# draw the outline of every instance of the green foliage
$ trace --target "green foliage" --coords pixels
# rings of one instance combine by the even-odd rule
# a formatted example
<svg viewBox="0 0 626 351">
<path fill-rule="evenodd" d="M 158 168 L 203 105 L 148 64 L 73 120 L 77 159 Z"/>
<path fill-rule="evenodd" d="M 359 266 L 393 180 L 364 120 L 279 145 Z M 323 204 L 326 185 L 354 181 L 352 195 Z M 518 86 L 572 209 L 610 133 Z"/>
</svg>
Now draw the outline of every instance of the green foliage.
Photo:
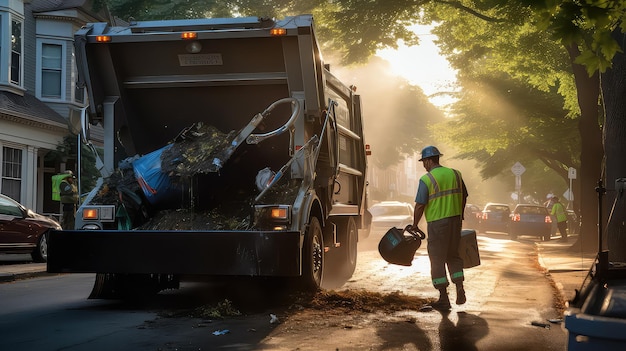
<svg viewBox="0 0 626 351">
<path fill-rule="evenodd" d="M 576 59 L 576 63 L 585 65 L 590 76 L 596 72 L 604 72 L 611 67 L 612 60 L 616 53 L 621 52 L 618 43 L 611 37 L 611 33 L 620 27 L 622 32 L 626 31 L 626 27 L 624 23 L 626 19 L 626 2 L 619 0 L 590 0 L 582 1 L 572 0 L 539 2 L 527 0 L 521 3 L 527 3 L 534 12 L 534 22 L 539 29 L 547 30 L 564 45 L 578 45 L 582 50 L 581 55 Z"/>
<path fill-rule="evenodd" d="M 576 120 L 564 118 L 567 113 L 562 107 L 562 101 L 554 91 L 544 92 L 505 75 L 484 75 L 472 76 L 471 80 L 462 82 L 465 87 L 454 109 L 456 117 L 434 126 L 433 133 L 440 139 L 457 146 L 462 151 L 456 156 L 461 159 L 472 159 L 478 161 L 481 176 L 486 179 L 510 173 L 510 168 L 516 160 L 528 165 L 538 161 L 562 176 L 570 166 L 578 167 L 578 162 L 574 156 L 579 154 L 579 139 Z"/>
</svg>

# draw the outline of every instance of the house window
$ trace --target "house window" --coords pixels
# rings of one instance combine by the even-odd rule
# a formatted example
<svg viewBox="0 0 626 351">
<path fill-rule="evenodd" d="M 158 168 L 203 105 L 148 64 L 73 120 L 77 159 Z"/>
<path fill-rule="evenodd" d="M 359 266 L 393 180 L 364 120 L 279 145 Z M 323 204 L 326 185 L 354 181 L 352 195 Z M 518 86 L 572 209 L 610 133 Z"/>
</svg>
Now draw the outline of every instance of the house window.
<svg viewBox="0 0 626 351">
<path fill-rule="evenodd" d="M 10 82 L 19 85 L 21 84 L 21 76 L 22 44 L 22 23 L 18 21 L 13 20 L 11 29 L 12 33 L 11 40 L 11 53 L 10 76 Z"/>
<path fill-rule="evenodd" d="M 9 147 L 2 147 L 2 168 L 1 193 L 6 195 L 18 201 L 22 200 L 21 199 L 22 167 L 22 150 Z"/>
<path fill-rule="evenodd" d="M 42 81 L 41 92 L 41 96 L 45 98 L 54 98 L 61 99 L 62 82 L 62 46 L 53 44 L 42 44 L 41 77 Z"/>
</svg>

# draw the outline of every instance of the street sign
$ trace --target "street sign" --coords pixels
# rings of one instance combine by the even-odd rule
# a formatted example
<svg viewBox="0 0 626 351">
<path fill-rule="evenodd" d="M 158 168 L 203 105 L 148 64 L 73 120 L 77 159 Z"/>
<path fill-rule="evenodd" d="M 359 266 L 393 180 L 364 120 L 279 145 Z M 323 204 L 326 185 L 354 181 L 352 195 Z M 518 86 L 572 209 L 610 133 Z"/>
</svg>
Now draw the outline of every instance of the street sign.
<svg viewBox="0 0 626 351">
<path fill-rule="evenodd" d="M 571 179 L 576 179 L 577 176 L 576 169 L 572 167 L 570 167 L 568 173 L 568 178 Z"/>
<path fill-rule="evenodd" d="M 520 176 L 524 173 L 526 169 L 525 168 L 520 162 L 516 162 L 512 167 L 511 170 L 515 176 Z"/>
<path fill-rule="evenodd" d="M 574 195 L 570 188 L 569 189 L 565 191 L 563 195 L 564 198 L 569 201 L 574 201 Z"/>
</svg>

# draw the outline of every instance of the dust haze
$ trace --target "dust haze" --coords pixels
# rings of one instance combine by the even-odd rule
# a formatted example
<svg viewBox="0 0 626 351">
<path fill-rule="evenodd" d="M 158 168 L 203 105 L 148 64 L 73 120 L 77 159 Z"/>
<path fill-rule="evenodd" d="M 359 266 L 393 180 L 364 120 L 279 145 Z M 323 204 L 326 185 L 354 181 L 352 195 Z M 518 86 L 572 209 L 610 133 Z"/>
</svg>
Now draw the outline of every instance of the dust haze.
<svg viewBox="0 0 626 351">
<path fill-rule="evenodd" d="M 454 159 L 455 150 L 453 145 L 445 145 L 432 137 L 428 130 L 434 124 L 444 120 L 445 116 L 443 111 L 430 103 L 421 88 L 409 84 L 407 80 L 392 74 L 389 63 L 375 56 L 365 65 L 346 67 L 331 64 L 331 71 L 347 84 L 354 84 L 357 88 L 356 93 L 362 97 L 366 143 L 370 145 L 375 159 L 370 158 L 369 168 L 378 167 L 386 157 L 398 157 L 399 163 L 408 155 L 399 155 L 400 150 L 406 151 L 406 142 L 399 138 L 400 133 L 398 129 L 403 127 L 402 119 L 408 119 L 415 127 L 415 142 L 412 149 L 418 156 L 422 147 L 432 144 L 438 146 L 444 155 L 441 161 L 443 165 L 459 169 L 463 174 L 469 194 L 468 202 L 481 205 L 487 202 L 499 202 L 512 203 L 511 190 L 515 181 L 511 177 L 511 185 L 497 179 L 482 180 L 474 161 Z M 415 171 L 418 176 L 426 172 L 418 161 Z M 412 197 L 397 200 L 411 202 Z M 416 183 L 414 191 L 418 190 Z"/>
</svg>

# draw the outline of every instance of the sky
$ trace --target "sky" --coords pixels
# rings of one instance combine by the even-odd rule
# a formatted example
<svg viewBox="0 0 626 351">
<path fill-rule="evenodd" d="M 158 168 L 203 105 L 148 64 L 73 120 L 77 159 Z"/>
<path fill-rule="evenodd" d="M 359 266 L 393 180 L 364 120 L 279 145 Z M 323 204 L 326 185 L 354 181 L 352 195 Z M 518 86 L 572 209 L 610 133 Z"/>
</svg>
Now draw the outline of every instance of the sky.
<svg viewBox="0 0 626 351">
<path fill-rule="evenodd" d="M 411 84 L 420 86 L 426 95 L 429 96 L 438 92 L 451 91 L 451 86 L 456 80 L 456 71 L 452 69 L 445 58 L 439 54 L 439 50 L 434 42 L 436 36 L 430 33 L 431 26 L 416 25 L 412 27 L 420 39 L 420 45 L 416 46 L 407 46 L 401 43 L 398 49 L 386 49 L 377 51 L 377 55 L 390 63 L 394 73 L 407 79 Z M 441 107 L 452 101 L 448 98 L 439 97 L 430 99 L 432 104 Z"/>
</svg>

